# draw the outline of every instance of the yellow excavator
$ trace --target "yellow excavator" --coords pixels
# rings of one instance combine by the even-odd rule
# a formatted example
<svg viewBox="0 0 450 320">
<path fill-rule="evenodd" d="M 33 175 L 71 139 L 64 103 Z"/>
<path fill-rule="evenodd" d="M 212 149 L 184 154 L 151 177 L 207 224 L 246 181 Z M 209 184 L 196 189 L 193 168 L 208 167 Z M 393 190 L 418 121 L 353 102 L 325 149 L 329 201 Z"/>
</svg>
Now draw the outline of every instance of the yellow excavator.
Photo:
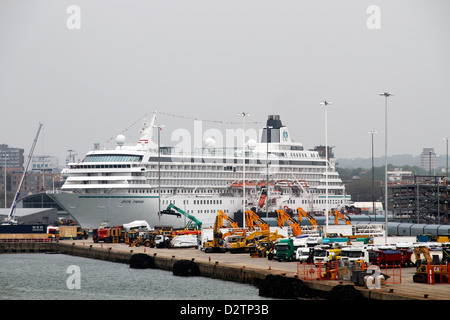
<svg viewBox="0 0 450 320">
<path fill-rule="evenodd" d="M 262 238 L 260 238 L 254 242 L 253 248 L 251 248 L 250 253 L 251 257 L 262 257 L 264 258 L 270 254 L 273 254 L 274 249 L 278 239 L 283 238 L 285 238 L 277 232 L 274 233 L 269 233 L 269 235 Z"/>
<path fill-rule="evenodd" d="M 248 236 L 244 235 L 234 235 L 225 237 L 225 242 L 227 250 L 232 253 L 251 253 L 257 250 L 258 246 L 262 245 L 262 242 L 276 242 L 276 240 L 284 237 L 276 232 L 272 233 L 268 230 L 261 230 L 250 233 Z M 270 247 L 270 245 L 267 246 Z"/>
<path fill-rule="evenodd" d="M 432 263 L 432 259 L 429 250 L 429 248 L 425 246 L 419 246 L 414 248 L 414 252 L 416 263 L 416 267 L 418 267 L 422 264 L 421 255 L 422 253 L 426 261 L 426 263 Z"/>
<path fill-rule="evenodd" d="M 219 210 L 217 215 L 215 221 L 213 229 L 213 240 L 206 241 L 203 245 L 205 253 L 223 253 L 227 251 L 224 245 L 223 235 L 220 229 L 224 227 L 224 220 L 228 221 L 233 228 L 238 228 L 238 224 L 221 210 Z"/>
<path fill-rule="evenodd" d="M 125 238 L 125 243 L 129 244 L 130 247 L 139 247 L 142 245 L 146 247 L 154 247 L 154 233 L 149 232 L 140 234 L 138 233 L 140 232 L 132 231 L 131 232 L 127 232 Z"/>
<path fill-rule="evenodd" d="M 413 276 L 413 281 L 417 283 L 449 283 L 449 275 L 448 264 L 440 262 L 434 262 L 430 254 L 428 247 L 424 246 L 414 247 L 414 253 L 416 260 L 416 266 L 417 268 L 415 273 Z M 421 261 L 421 255 L 422 253 L 425 259 Z"/>
</svg>

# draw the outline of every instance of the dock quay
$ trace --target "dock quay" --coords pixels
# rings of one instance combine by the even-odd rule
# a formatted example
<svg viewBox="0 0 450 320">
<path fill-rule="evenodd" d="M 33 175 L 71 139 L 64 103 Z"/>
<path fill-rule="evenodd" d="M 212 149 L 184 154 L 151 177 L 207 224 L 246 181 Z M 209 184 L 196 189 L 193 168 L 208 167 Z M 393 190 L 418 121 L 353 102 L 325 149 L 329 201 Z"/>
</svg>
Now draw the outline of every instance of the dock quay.
<svg viewBox="0 0 450 320">
<path fill-rule="evenodd" d="M 280 275 L 295 278 L 298 271 L 296 262 L 282 262 L 260 258 L 253 258 L 247 254 L 215 253 L 206 253 L 194 248 L 171 249 L 163 248 L 130 247 L 124 244 L 97 243 L 87 240 L 63 240 L 58 242 L 0 242 L 0 253 L 40 253 L 44 252 L 59 253 L 89 258 L 129 264 L 132 256 L 139 253 L 153 257 L 155 268 L 172 271 L 175 263 L 181 260 L 188 260 L 193 261 L 198 265 L 200 277 L 201 276 L 256 285 L 268 275 Z M 414 267 L 401 269 L 401 283 L 388 284 L 380 289 L 369 289 L 359 286 L 355 286 L 365 299 L 382 300 L 450 300 L 450 284 L 432 284 L 414 283 L 412 277 L 415 271 Z M 354 285 L 351 281 L 333 280 L 307 280 L 303 283 L 312 290 L 326 293 L 339 284 L 346 285 Z"/>
</svg>

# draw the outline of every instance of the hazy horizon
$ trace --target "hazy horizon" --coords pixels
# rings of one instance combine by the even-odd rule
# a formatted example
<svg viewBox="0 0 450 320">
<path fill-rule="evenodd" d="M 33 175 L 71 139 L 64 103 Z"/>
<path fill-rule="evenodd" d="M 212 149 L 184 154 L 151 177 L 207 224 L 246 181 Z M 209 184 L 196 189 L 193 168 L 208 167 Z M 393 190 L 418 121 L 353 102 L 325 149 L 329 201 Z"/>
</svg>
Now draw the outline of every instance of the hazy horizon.
<svg viewBox="0 0 450 320">
<path fill-rule="evenodd" d="M 279 114 L 284 124 L 288 126 L 291 137 L 308 149 L 325 144 L 325 113 L 320 101 L 330 99 L 333 103 L 328 109 L 328 144 L 334 148 L 336 158 L 371 157 L 370 131 L 379 132 L 374 136 L 375 156 L 384 156 L 385 99 L 378 94 L 387 91 L 396 94 L 388 99 L 388 154 L 420 154 L 425 147 L 433 147 L 438 156 L 446 153 L 443 137 L 449 137 L 450 65 L 450 0 L 397 0 L 296 1 L 292 0 L 194 0 L 186 1 L 136 0 L 125 3 L 121 1 L 0 0 L 0 103 L 3 117 L 0 129 L 0 143 L 29 151 L 39 123 L 45 123 L 34 154 L 56 155 L 63 164 L 70 148 L 82 157 L 97 143 L 104 143 L 135 123 L 125 134 L 129 143 L 137 142 L 141 117 L 156 111 L 183 117 L 158 116 L 158 123 L 165 126 L 162 135 L 163 144 L 173 146 L 172 133 L 180 129 L 192 130 L 194 118 L 209 120 L 203 127 L 222 130 L 242 128 L 240 112 L 249 112 L 248 129 L 264 127 L 268 114 Z"/>
</svg>

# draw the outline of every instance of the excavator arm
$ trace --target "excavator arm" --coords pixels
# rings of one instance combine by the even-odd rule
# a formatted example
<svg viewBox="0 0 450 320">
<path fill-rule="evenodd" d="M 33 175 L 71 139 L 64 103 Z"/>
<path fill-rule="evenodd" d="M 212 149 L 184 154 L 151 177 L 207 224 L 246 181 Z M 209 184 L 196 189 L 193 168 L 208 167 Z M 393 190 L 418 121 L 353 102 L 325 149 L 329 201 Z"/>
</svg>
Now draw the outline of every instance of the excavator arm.
<svg viewBox="0 0 450 320">
<path fill-rule="evenodd" d="M 414 247 L 414 254 L 417 262 L 421 260 L 421 254 L 425 255 L 424 256 L 424 257 L 428 263 L 432 263 L 432 259 L 428 248 L 425 246 Z"/>
<path fill-rule="evenodd" d="M 218 213 L 218 218 L 219 228 L 222 228 L 224 224 L 224 220 L 228 221 L 232 228 L 239 228 L 237 222 L 232 219 L 221 210 L 219 210 Z"/>
<path fill-rule="evenodd" d="M 171 211 L 172 208 L 182 214 L 188 218 L 192 221 L 193 221 L 195 225 L 195 229 L 200 230 L 202 226 L 202 222 L 200 221 L 192 215 L 189 214 L 184 211 L 173 204 L 169 204 L 169 205 L 166 209 L 166 211 Z"/>
<path fill-rule="evenodd" d="M 343 214 L 336 210 L 334 212 L 335 218 L 334 223 L 335 221 L 335 225 L 338 225 L 338 222 L 339 218 L 344 221 L 347 225 L 351 225 L 351 223 Z"/>
<path fill-rule="evenodd" d="M 307 218 L 311 224 L 317 226 L 317 221 L 309 214 L 303 209 L 300 207 L 298 207 L 297 210 L 298 216 L 301 223 L 302 219 L 302 216 Z"/>
<path fill-rule="evenodd" d="M 264 221 L 256 214 L 252 211 L 251 210 L 247 210 L 246 212 L 245 210 L 245 219 L 247 228 L 252 229 L 253 229 L 257 226 L 256 225 L 260 227 L 261 230 L 270 230 L 270 228 L 268 224 Z"/>
<path fill-rule="evenodd" d="M 301 235 L 302 233 L 301 227 L 299 223 L 293 219 L 283 210 L 277 210 L 277 219 L 278 227 L 280 227 L 280 228 L 284 226 L 286 222 L 290 225 L 293 231 L 294 236 Z"/>
</svg>

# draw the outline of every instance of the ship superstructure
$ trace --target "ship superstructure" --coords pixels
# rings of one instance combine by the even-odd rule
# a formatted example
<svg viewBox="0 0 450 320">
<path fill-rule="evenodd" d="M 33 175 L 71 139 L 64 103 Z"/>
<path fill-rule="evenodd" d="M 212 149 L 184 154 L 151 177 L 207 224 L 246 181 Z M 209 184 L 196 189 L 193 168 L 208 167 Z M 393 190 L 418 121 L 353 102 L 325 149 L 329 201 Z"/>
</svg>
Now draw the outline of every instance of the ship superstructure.
<svg viewBox="0 0 450 320">
<path fill-rule="evenodd" d="M 328 190 L 329 208 L 340 208 L 348 203 L 350 196 L 345 195 L 345 187 L 334 167 L 334 159 L 321 156 L 320 148 L 306 150 L 301 143 L 292 141 L 287 127 L 283 125 L 278 115 L 270 115 L 261 133 L 260 143 L 249 139 L 244 148 L 214 147 L 213 139 L 208 139 L 204 148 L 197 149 L 189 153 L 180 151 L 173 147 L 158 147 L 153 138 L 154 125 L 156 114 L 144 123 L 138 143 L 132 146 L 125 145 L 125 138 L 121 134 L 116 138 L 117 148 L 110 150 L 96 150 L 88 152 L 80 163 L 69 163 L 65 169 L 66 181 L 59 192 L 49 192 L 49 196 L 72 215 L 83 227 L 98 227 L 104 220 L 114 224 L 121 224 L 136 220 L 147 220 L 151 226 L 184 227 L 187 223 L 186 218 L 172 215 L 159 215 L 160 211 L 173 204 L 200 220 L 205 227 L 213 225 L 218 209 L 233 217 L 234 212 L 243 209 L 243 202 L 245 198 L 245 207 L 263 211 L 300 207 L 313 214 L 324 214 L 326 194 L 325 169 L 328 163 Z"/>
</svg>

